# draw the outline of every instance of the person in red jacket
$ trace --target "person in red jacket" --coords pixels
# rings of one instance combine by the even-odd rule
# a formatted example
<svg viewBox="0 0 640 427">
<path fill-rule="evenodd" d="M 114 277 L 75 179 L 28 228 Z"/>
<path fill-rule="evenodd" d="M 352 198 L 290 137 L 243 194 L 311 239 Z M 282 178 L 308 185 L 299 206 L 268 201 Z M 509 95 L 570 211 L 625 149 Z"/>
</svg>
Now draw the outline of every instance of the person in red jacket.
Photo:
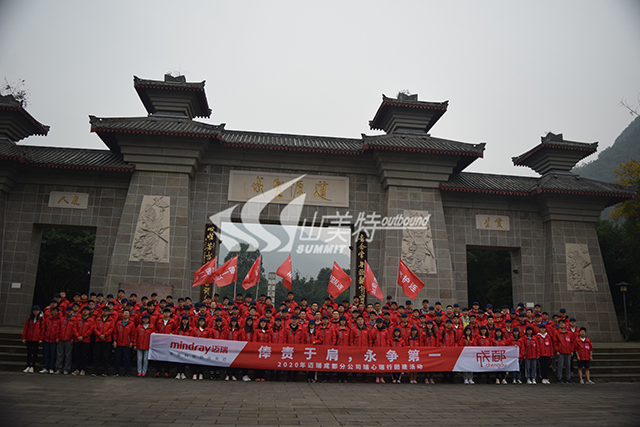
<svg viewBox="0 0 640 427">
<path fill-rule="evenodd" d="M 148 369 L 148 357 L 150 345 L 150 337 L 154 330 L 150 322 L 151 317 L 149 313 L 144 313 L 141 318 L 141 323 L 137 329 L 136 338 L 134 348 L 137 352 L 137 367 L 138 377 L 145 377 Z"/>
<path fill-rule="evenodd" d="M 350 345 L 356 347 L 369 347 L 369 335 L 371 331 L 365 324 L 365 319 L 363 315 L 357 315 L 355 321 L 355 325 L 351 329 L 350 338 L 351 336 L 351 341 Z M 367 382 L 366 373 L 362 372 L 362 382 Z M 354 372 L 353 375 L 352 381 L 356 383 L 358 374 Z"/>
<path fill-rule="evenodd" d="M 92 334 L 93 336 L 95 322 L 93 317 L 91 317 L 91 310 L 86 304 L 82 309 L 80 318 L 75 322 L 73 351 L 76 361 L 76 368 L 72 373 L 72 375 L 85 375 L 85 370 L 88 364 L 90 345 Z"/>
<path fill-rule="evenodd" d="M 572 354 L 574 350 L 574 334 L 567 329 L 565 321 L 560 321 L 559 320 L 554 342 L 557 355 L 557 369 L 558 383 L 562 383 L 563 370 L 566 370 L 566 382 L 573 383 L 571 376 L 571 370 L 570 370 Z"/>
<path fill-rule="evenodd" d="M 334 331 L 335 339 L 335 345 L 340 346 L 350 346 L 351 342 L 351 329 L 347 325 L 347 320 L 346 316 L 340 316 L 338 324 Z M 339 371 L 337 374 L 338 383 L 344 382 L 345 384 L 347 381 L 347 377 L 348 373 L 345 371 Z"/>
<path fill-rule="evenodd" d="M 537 335 L 538 342 L 540 374 L 542 384 L 550 384 L 549 377 L 549 372 L 554 350 L 553 349 L 553 340 L 550 334 L 546 331 L 547 325 L 544 323 L 539 323 L 539 332 Z"/>
<path fill-rule="evenodd" d="M 66 316 L 60 320 L 58 329 L 57 346 L 56 369 L 55 373 L 58 374 L 62 373 L 65 375 L 70 373 L 73 349 L 72 343 L 75 321 L 72 305 L 68 305 L 66 308 Z"/>
<path fill-rule="evenodd" d="M 420 335 L 418 328 L 419 327 L 413 326 L 410 331 L 410 334 L 406 343 L 408 347 L 424 347 L 424 337 Z M 409 373 L 410 384 L 417 384 L 417 373 L 418 372 L 414 371 Z"/>
<path fill-rule="evenodd" d="M 534 330 L 532 326 L 527 326 L 525 330 L 525 335 L 522 340 L 522 347 L 524 351 L 525 371 L 525 375 L 527 380 L 527 384 L 536 384 L 536 370 L 537 360 L 539 357 L 538 340 L 533 334 Z"/>
<path fill-rule="evenodd" d="M 199 338 L 209 338 L 209 333 L 206 327 L 207 320 L 205 316 L 198 317 L 197 327 L 191 329 L 191 336 Z M 199 364 L 195 364 L 192 367 L 194 372 L 192 379 L 195 380 L 203 380 L 204 365 Z"/>
<path fill-rule="evenodd" d="M 387 330 L 383 327 L 384 322 L 382 318 L 377 318 L 375 327 L 369 332 L 369 347 L 387 347 L 389 343 L 388 344 L 388 339 Z M 376 383 L 385 383 L 384 376 L 380 373 L 376 373 Z"/>
<path fill-rule="evenodd" d="M 510 344 L 508 339 L 504 336 L 502 328 L 497 327 L 494 332 L 494 337 L 493 341 L 495 346 L 509 346 Z M 497 371 L 496 374 L 496 384 L 507 384 L 506 377 L 506 371 Z"/>
<path fill-rule="evenodd" d="M 240 341 L 253 342 L 255 330 L 254 329 L 254 320 L 252 316 L 248 316 L 245 320 L 244 324 L 241 330 Z M 248 370 L 242 368 L 241 372 L 242 376 L 242 380 L 246 382 L 251 381 L 251 379 L 248 374 Z"/>
<path fill-rule="evenodd" d="M 445 322 L 445 326 L 439 334 L 440 342 L 443 347 L 458 347 L 460 338 L 457 334 L 457 331 L 453 329 L 452 319 L 447 319 Z M 454 372 L 445 372 L 443 375 L 443 382 L 454 383 Z M 471 325 L 468 326 L 472 327 Z"/>
<path fill-rule="evenodd" d="M 578 373 L 580 381 L 580 384 L 595 384 L 590 378 L 590 362 L 593 360 L 592 353 L 593 348 L 590 340 L 586 336 L 586 328 L 582 327 L 579 330 L 579 334 L 574 347 L 577 358 Z M 585 369 L 586 379 L 586 383 L 583 378 L 583 369 Z"/>
<path fill-rule="evenodd" d="M 269 344 L 273 342 L 273 331 L 269 328 L 267 320 L 263 316 L 259 321 L 256 329 L 253 336 L 253 342 L 263 344 Z M 265 381 L 265 369 L 255 369 L 254 372 L 256 381 Z"/>
<path fill-rule="evenodd" d="M 306 329 L 305 327 L 302 332 L 296 335 L 296 343 L 314 345 L 317 330 L 316 327 L 316 323 L 314 319 L 309 319 Z M 315 383 L 317 380 L 317 372 L 313 370 L 309 370 L 307 374 L 307 381 L 310 383 Z"/>
<path fill-rule="evenodd" d="M 172 329 L 172 334 L 182 336 L 193 336 L 193 332 L 195 329 L 190 326 L 191 324 L 190 317 L 186 314 L 181 317 L 180 323 L 176 329 Z M 175 363 L 177 372 L 176 379 L 186 379 L 186 371 L 187 363 Z M 169 368 L 168 362 L 162 362 L 166 368 L 167 373 L 165 373 L 165 377 L 167 376 Z M 193 377 L 196 377 L 195 373 Z"/>
<path fill-rule="evenodd" d="M 389 341 L 389 347 L 405 347 L 405 341 L 402 336 L 401 327 L 396 327 L 393 332 L 393 334 Z M 402 372 L 392 372 L 392 383 L 401 384 L 401 378 Z"/>
<path fill-rule="evenodd" d="M 460 345 L 464 347 L 469 346 L 475 346 L 475 341 L 473 335 L 473 329 L 471 326 L 467 326 L 463 329 L 464 334 L 461 341 L 460 340 Z M 476 384 L 473 380 L 473 372 L 464 372 L 462 373 L 464 381 L 464 384 Z"/>
<path fill-rule="evenodd" d="M 130 374 L 130 352 L 135 342 L 136 336 L 136 330 L 135 323 L 130 318 L 130 314 L 128 310 L 124 310 L 122 313 L 122 320 L 116 323 L 114 330 L 114 336 L 113 347 L 115 348 L 114 369 L 114 376 L 119 376 L 120 363 L 124 362 L 124 375 L 129 378 Z"/>
<path fill-rule="evenodd" d="M 27 366 L 23 372 L 26 373 L 34 373 L 35 365 L 37 361 L 39 345 L 42 341 L 44 333 L 44 324 L 42 319 L 40 306 L 34 304 L 32 311 L 23 328 L 22 338 L 22 342 L 26 344 L 27 348 Z M 42 374 L 45 369 L 43 367 Z"/>
<path fill-rule="evenodd" d="M 103 315 L 94 322 L 95 348 L 95 372 L 93 376 L 98 375 L 107 376 L 108 363 L 110 359 L 112 347 L 114 322 L 110 314 L 109 308 L 105 305 L 101 310 Z"/>
<path fill-rule="evenodd" d="M 53 374 L 55 369 L 57 340 L 58 330 L 60 318 L 57 305 L 50 309 L 49 316 L 45 316 L 43 320 L 44 324 L 43 344 L 44 348 L 44 367 L 49 374 Z M 45 372 L 39 371 L 43 373 Z"/>
<path fill-rule="evenodd" d="M 239 326 L 237 316 L 231 316 L 229 320 L 228 330 L 226 331 L 228 340 L 237 341 L 242 341 L 242 330 Z M 236 381 L 237 369 L 227 368 L 225 372 L 225 381 L 231 380 Z"/>
</svg>

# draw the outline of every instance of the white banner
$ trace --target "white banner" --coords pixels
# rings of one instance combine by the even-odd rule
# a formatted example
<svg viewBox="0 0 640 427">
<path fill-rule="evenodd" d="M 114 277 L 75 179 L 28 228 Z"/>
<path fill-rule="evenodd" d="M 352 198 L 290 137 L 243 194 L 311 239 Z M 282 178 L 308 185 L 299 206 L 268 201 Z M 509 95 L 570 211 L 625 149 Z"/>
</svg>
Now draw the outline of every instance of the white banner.
<svg viewBox="0 0 640 427">
<path fill-rule="evenodd" d="M 464 347 L 453 369 L 454 372 L 476 372 L 505 371 L 514 372 L 519 371 L 519 348 L 515 346 L 511 347 Z"/>
<path fill-rule="evenodd" d="M 149 359 L 162 361 L 213 366 L 229 367 L 244 348 L 248 342 L 210 339 L 176 335 L 159 334 L 153 333 L 150 338 L 150 344 Z"/>
</svg>

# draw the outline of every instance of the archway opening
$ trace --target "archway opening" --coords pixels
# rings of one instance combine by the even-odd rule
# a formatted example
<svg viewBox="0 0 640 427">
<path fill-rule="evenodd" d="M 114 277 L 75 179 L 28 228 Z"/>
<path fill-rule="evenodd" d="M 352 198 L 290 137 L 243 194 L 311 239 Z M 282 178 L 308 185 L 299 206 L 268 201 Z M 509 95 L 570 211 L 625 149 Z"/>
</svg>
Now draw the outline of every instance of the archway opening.
<svg viewBox="0 0 640 427">
<path fill-rule="evenodd" d="M 468 307 L 471 308 L 472 302 L 478 302 L 483 310 L 489 302 L 494 308 L 499 310 L 503 305 L 513 306 L 512 276 L 511 259 L 511 250 L 498 248 L 487 248 L 467 247 L 467 254 Z"/>
</svg>

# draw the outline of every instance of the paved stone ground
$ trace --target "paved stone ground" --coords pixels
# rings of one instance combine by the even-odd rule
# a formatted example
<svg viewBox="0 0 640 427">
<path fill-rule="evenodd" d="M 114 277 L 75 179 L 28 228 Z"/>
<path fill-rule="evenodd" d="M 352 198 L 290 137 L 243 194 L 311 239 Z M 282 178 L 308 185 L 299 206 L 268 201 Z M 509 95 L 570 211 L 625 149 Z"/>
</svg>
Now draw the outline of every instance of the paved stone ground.
<svg viewBox="0 0 640 427">
<path fill-rule="evenodd" d="M 640 425 L 640 383 L 604 383 L 591 386 L 569 385 L 446 385 L 374 384 L 300 383 L 199 381 L 167 379 L 110 377 L 104 378 L 61 376 L 0 372 L 0 423 L 3 427 L 56 425 L 61 426 L 184 426 L 239 425 L 379 426 L 390 425 L 400 427 L 416 425 L 442 426 L 467 425 L 515 426 L 522 425 L 636 426 Z"/>
</svg>

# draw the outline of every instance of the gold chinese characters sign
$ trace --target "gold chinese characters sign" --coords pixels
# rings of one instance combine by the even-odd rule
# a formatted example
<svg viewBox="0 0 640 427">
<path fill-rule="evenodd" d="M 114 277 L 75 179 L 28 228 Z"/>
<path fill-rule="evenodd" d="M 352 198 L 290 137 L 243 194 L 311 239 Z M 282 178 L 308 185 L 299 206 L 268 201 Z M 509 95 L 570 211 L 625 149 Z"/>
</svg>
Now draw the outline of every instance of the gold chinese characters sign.
<svg viewBox="0 0 640 427">
<path fill-rule="evenodd" d="M 53 207 L 73 209 L 86 209 L 88 206 L 88 202 L 89 194 L 87 193 L 59 192 L 54 191 L 50 192 L 48 207 Z"/>
<path fill-rule="evenodd" d="M 492 230 L 509 231 L 510 229 L 510 222 L 508 216 L 490 215 L 484 215 L 480 214 L 476 216 L 476 229 Z"/>
<path fill-rule="evenodd" d="M 367 261 L 368 249 L 365 231 L 359 233 L 356 243 L 356 280 L 357 278 L 356 294 L 359 298 L 365 305 L 367 296 L 364 284 L 366 271 L 365 268 L 365 262 Z"/>
<path fill-rule="evenodd" d="M 295 181 L 293 185 L 276 192 L 273 199 L 263 194 L 268 191 L 280 187 L 285 183 L 299 177 L 299 175 L 262 172 L 231 170 L 229 179 L 228 200 L 233 201 L 244 202 L 256 197 L 255 201 L 269 202 L 283 204 L 287 204 L 301 195 L 306 195 L 304 204 L 318 206 L 349 207 L 349 181 L 348 177 L 312 175 L 306 175 Z"/>
</svg>

